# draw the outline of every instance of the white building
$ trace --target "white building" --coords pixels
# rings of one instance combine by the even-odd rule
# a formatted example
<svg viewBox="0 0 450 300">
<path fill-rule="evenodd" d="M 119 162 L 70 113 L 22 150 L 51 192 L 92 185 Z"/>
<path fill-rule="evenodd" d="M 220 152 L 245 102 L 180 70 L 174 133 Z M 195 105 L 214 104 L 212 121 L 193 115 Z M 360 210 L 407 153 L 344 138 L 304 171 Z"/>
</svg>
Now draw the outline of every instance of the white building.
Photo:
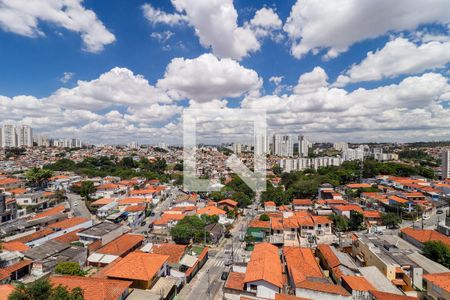
<svg viewBox="0 0 450 300">
<path fill-rule="evenodd" d="M 258 135 L 260 136 L 255 136 L 254 147 L 254 153 L 255 155 L 259 155 L 268 154 L 269 152 L 269 143 L 268 139 L 266 135 Z"/>
<path fill-rule="evenodd" d="M 364 158 L 364 145 L 363 147 L 362 145 L 355 149 L 350 149 L 352 148 L 347 149 L 342 152 L 342 157 L 344 161 L 361 160 L 365 159 Z"/>
<path fill-rule="evenodd" d="M 347 149 L 348 149 L 348 143 L 344 142 L 335 142 L 333 145 L 333 147 L 334 149 L 339 151 L 343 151 Z"/>
<path fill-rule="evenodd" d="M 441 168 L 442 174 L 442 178 L 450 178 L 450 150 L 448 149 L 447 149 L 442 152 L 442 163 Z"/>
<path fill-rule="evenodd" d="M 233 152 L 236 154 L 240 154 L 242 151 L 242 144 L 238 143 L 233 143 Z"/>
<path fill-rule="evenodd" d="M 299 155 L 302 157 L 307 157 L 309 152 L 309 149 L 312 148 L 312 143 L 309 141 L 303 136 L 299 136 L 298 139 L 298 147 Z"/>
<path fill-rule="evenodd" d="M 273 135 L 272 153 L 275 155 L 279 156 L 292 157 L 293 155 L 293 151 L 294 145 L 292 137 L 288 135 Z"/>
<path fill-rule="evenodd" d="M 26 125 L 21 125 L 16 127 L 17 141 L 17 146 L 20 147 L 32 147 L 33 145 L 33 140 L 32 129 L 30 126 Z"/>
<path fill-rule="evenodd" d="M 288 172 L 309 169 L 317 169 L 320 167 L 334 166 L 338 166 L 342 164 L 343 160 L 338 157 L 317 157 L 315 158 L 309 158 L 287 159 L 281 159 L 279 162 L 280 167 L 282 168 L 284 172 Z"/>
<path fill-rule="evenodd" d="M 1 145 L 3 148 L 10 147 L 17 147 L 17 140 L 16 131 L 14 126 L 10 124 L 6 124 L 2 126 L 1 135 Z"/>
</svg>

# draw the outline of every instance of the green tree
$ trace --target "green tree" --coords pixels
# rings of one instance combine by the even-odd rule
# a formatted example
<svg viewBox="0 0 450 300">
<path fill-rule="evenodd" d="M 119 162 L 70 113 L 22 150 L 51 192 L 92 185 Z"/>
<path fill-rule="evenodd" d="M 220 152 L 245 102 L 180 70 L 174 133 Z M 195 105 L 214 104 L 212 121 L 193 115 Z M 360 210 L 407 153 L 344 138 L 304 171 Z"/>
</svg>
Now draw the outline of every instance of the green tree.
<svg viewBox="0 0 450 300">
<path fill-rule="evenodd" d="M 277 164 L 276 164 L 272 167 L 272 171 L 275 175 L 279 176 L 283 173 L 283 169 Z"/>
<path fill-rule="evenodd" d="M 35 167 L 25 173 L 25 176 L 28 181 L 32 184 L 36 186 L 43 187 L 48 180 L 48 179 L 52 177 L 53 173 L 51 170 L 45 169 L 41 169 Z"/>
<path fill-rule="evenodd" d="M 56 265 L 55 269 L 55 273 L 64 275 L 68 275 L 85 276 L 86 272 L 81 269 L 80 265 L 76 262 L 72 262 L 68 261 L 69 262 L 61 262 Z"/>
<path fill-rule="evenodd" d="M 360 230 L 364 228 L 365 227 L 363 222 L 364 220 L 363 214 L 359 212 L 355 211 L 351 210 L 353 211 L 350 211 L 350 219 L 349 226 L 351 230 Z"/>
<path fill-rule="evenodd" d="M 333 222 L 334 228 L 335 226 L 336 231 L 340 232 L 344 232 L 348 230 L 349 228 L 349 220 L 346 218 L 342 216 L 338 215 L 330 215 L 329 217 Z"/>
<path fill-rule="evenodd" d="M 242 208 L 242 207 L 246 207 L 252 203 L 251 198 L 246 194 L 242 192 L 236 192 L 232 194 L 231 198 L 236 201 L 238 202 L 238 206 Z"/>
<path fill-rule="evenodd" d="M 95 192 L 95 190 L 94 183 L 91 181 L 83 181 L 82 183 L 81 181 L 80 192 L 80 196 L 84 197 L 86 200 L 90 200 L 90 195 Z"/>
<path fill-rule="evenodd" d="M 210 238 L 209 234 L 206 234 L 204 227 L 209 224 L 217 223 L 219 217 L 215 216 L 209 216 L 203 215 L 199 217 L 195 215 L 193 216 L 186 216 L 181 220 L 172 228 L 170 232 L 173 240 L 178 244 L 190 244 L 191 239 L 195 242 L 202 242 L 206 238 L 207 243 Z"/>
<path fill-rule="evenodd" d="M 259 218 L 260 221 L 270 221 L 270 217 L 266 214 L 262 214 Z"/>
<path fill-rule="evenodd" d="M 383 213 L 381 216 L 383 225 L 387 226 L 389 228 L 395 228 L 400 224 L 402 223 L 402 220 L 397 214 L 390 212 L 386 213 Z"/>
<path fill-rule="evenodd" d="M 445 244 L 441 241 L 427 241 L 429 242 L 425 242 L 422 251 L 423 251 L 423 255 L 436 262 L 439 263 L 448 268 L 450 268 L 450 248 Z"/>
<path fill-rule="evenodd" d="M 68 289 L 60 285 L 56 287 L 53 287 L 48 279 L 44 278 L 45 279 L 39 279 L 31 283 L 26 285 L 22 283 L 19 283 L 15 290 L 8 296 L 8 300 L 84 300 L 83 291 L 79 288 L 75 288 L 69 291 Z"/>
</svg>

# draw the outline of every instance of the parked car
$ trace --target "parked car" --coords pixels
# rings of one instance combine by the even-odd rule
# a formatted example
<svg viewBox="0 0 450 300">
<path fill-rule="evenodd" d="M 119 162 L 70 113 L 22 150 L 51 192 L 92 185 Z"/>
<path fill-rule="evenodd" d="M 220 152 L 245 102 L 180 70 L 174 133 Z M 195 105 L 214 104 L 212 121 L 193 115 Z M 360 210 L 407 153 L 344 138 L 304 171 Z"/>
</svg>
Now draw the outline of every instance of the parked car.
<svg viewBox="0 0 450 300">
<path fill-rule="evenodd" d="M 232 265 L 233 264 L 231 260 L 227 260 L 225 263 L 225 267 L 226 265 L 227 267 Z"/>
<path fill-rule="evenodd" d="M 222 272 L 221 276 L 221 280 L 225 280 L 223 281 L 227 280 L 229 274 L 230 273 L 225 271 L 223 272 Z"/>
<path fill-rule="evenodd" d="M 146 224 L 146 221 L 144 221 L 146 220 L 142 221 L 140 225 L 143 226 L 147 225 Z"/>
<path fill-rule="evenodd" d="M 436 214 L 443 214 L 444 213 L 443 210 L 439 209 L 436 211 Z"/>
</svg>

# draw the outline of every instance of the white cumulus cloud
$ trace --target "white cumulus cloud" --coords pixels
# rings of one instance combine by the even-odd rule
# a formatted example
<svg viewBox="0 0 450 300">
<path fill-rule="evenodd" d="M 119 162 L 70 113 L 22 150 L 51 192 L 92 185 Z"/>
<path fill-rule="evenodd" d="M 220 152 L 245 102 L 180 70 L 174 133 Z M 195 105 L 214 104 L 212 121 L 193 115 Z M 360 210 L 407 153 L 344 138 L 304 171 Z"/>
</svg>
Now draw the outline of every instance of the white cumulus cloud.
<svg viewBox="0 0 450 300">
<path fill-rule="evenodd" d="M 394 1 L 386 0 L 373 1 L 369 0 L 297 0 L 293 7 L 284 27 L 291 42 L 291 52 L 294 57 L 300 58 L 310 52 L 314 54 L 323 49 L 328 50 L 324 58 L 333 58 L 346 51 L 354 43 L 367 39 L 374 38 L 392 31 L 397 32 L 416 29 L 420 25 L 430 23 L 441 23 L 446 24 L 450 22 L 450 1 L 444 0 L 431 0 L 427 1 L 417 0 L 398 0 Z"/>
<path fill-rule="evenodd" d="M 39 23 L 44 22 L 52 24 L 80 34 L 86 51 L 95 53 L 103 50 L 105 46 L 115 41 L 115 36 L 106 28 L 93 11 L 85 8 L 82 4 L 82 0 L 0 0 L 0 28 L 6 31 L 29 37 L 37 37 L 46 35 L 39 26 Z"/>
</svg>

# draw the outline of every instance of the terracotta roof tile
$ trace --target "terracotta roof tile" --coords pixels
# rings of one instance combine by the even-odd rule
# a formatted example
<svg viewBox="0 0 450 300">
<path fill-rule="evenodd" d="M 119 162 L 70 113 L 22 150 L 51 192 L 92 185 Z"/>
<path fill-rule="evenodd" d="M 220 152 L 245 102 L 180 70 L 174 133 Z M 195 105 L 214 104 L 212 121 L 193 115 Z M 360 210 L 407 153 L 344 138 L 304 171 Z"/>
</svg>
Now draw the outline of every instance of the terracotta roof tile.
<svg viewBox="0 0 450 300">
<path fill-rule="evenodd" d="M 74 289 L 74 288 L 79 287 L 83 290 L 84 300 L 118 300 L 122 298 L 121 296 L 126 292 L 132 283 L 131 281 L 116 280 L 108 279 L 95 278 L 91 277 L 69 276 L 53 276 L 49 279 L 51 283 L 56 286 L 60 285 L 65 286 L 70 289 Z"/>
<path fill-rule="evenodd" d="M 154 245 L 152 249 L 152 253 L 157 254 L 164 255 L 169 255 L 168 262 L 174 264 L 179 263 L 182 257 L 186 251 L 187 246 L 185 245 L 181 245 L 166 243 L 162 243 L 164 244 Z"/>
<path fill-rule="evenodd" d="M 283 254 L 285 258 L 288 271 L 290 275 L 293 279 L 295 285 L 298 286 L 302 282 L 312 277 L 317 278 L 322 278 L 323 276 L 322 272 L 313 254 L 312 249 L 308 248 L 296 247 L 292 247 L 284 246 L 283 249 Z"/>
<path fill-rule="evenodd" d="M 345 276 L 346 275 L 342 276 L 342 280 L 346 282 L 349 287 L 353 290 L 358 291 L 364 291 L 375 290 L 371 283 L 367 281 L 364 277 L 360 276 L 349 276 L 351 275 Z"/>
<path fill-rule="evenodd" d="M 210 216 L 217 215 L 225 215 L 226 213 L 225 211 L 214 206 L 207 206 L 205 207 L 197 210 L 197 214 L 201 215 L 205 214 Z"/>
<path fill-rule="evenodd" d="M 33 220 L 43 218 L 49 216 L 55 215 L 64 211 L 65 210 L 65 206 L 63 205 L 58 205 L 52 208 L 37 214 L 31 219 Z"/>
<path fill-rule="evenodd" d="M 309 206 L 313 204 L 311 199 L 293 199 L 292 204 L 295 205 Z"/>
<path fill-rule="evenodd" d="M 125 234 L 121 236 L 110 242 L 101 248 L 96 251 L 97 253 L 121 256 L 133 249 L 141 245 L 144 239 L 144 236 L 139 234 Z"/>
<path fill-rule="evenodd" d="M 340 265 L 340 262 L 338 258 L 331 248 L 331 246 L 327 244 L 319 244 L 317 247 L 317 249 L 323 256 L 327 263 L 330 268 L 334 268 Z"/>
<path fill-rule="evenodd" d="M 307 281 L 303 281 L 296 287 L 298 288 L 302 288 L 327 293 L 341 295 L 346 296 L 350 296 L 350 294 L 341 286 L 329 283 L 319 282 Z"/>
<path fill-rule="evenodd" d="M 126 213 L 127 212 L 136 212 L 145 211 L 146 207 L 145 205 L 131 205 L 125 208 Z"/>
<path fill-rule="evenodd" d="M 225 199 L 218 202 L 220 204 L 225 204 L 235 207 L 238 205 L 238 202 L 235 201 L 231 199 Z"/>
<path fill-rule="evenodd" d="M 4 284 L 0 285 L 0 300 L 7 300 L 9 296 L 15 289 L 15 287 L 9 284 Z"/>
<path fill-rule="evenodd" d="M 48 228 L 45 228 L 30 234 L 13 240 L 14 241 L 18 241 L 26 244 L 27 243 L 32 241 L 46 236 L 54 232 L 52 229 Z"/>
<path fill-rule="evenodd" d="M 70 228 L 86 222 L 90 220 L 89 219 L 81 217 L 75 217 L 67 219 L 48 225 L 49 228 L 64 230 L 64 229 L 68 229 Z"/>
<path fill-rule="evenodd" d="M 412 297 L 395 294 L 385 292 L 377 291 L 374 290 L 369 293 L 373 296 L 374 300 L 417 300 L 417 298 L 416 297 Z"/>
<path fill-rule="evenodd" d="M 442 289 L 446 291 L 448 293 L 450 293 L 450 271 L 445 273 L 426 274 L 422 276 L 425 280 L 433 283 L 433 285 L 437 286 Z"/>
<path fill-rule="evenodd" d="M 275 294 L 275 300 L 311 300 L 310 298 L 296 297 L 298 296 L 283 294 Z"/>
<path fill-rule="evenodd" d="M 245 283 L 261 280 L 268 282 L 280 288 L 283 286 L 282 272 L 282 268 L 281 263 L 278 252 L 278 248 L 268 243 L 260 243 L 255 246 L 250 258 L 247 268 L 244 280 Z"/>
<path fill-rule="evenodd" d="M 111 198 L 101 198 L 95 201 L 90 204 L 92 206 L 101 206 L 106 205 L 113 202 L 115 200 Z"/>
<path fill-rule="evenodd" d="M 85 228 L 81 228 L 60 236 L 56 238 L 53 239 L 62 243 L 66 243 L 69 244 L 76 241 L 79 241 L 79 236 L 76 234 L 79 232 L 83 230 Z"/>
<path fill-rule="evenodd" d="M 126 256 L 106 272 L 105 271 L 105 275 L 111 278 L 119 278 L 127 280 L 135 280 L 148 281 L 152 279 L 157 273 L 161 268 L 166 261 L 170 258 L 166 255 L 153 254 L 141 252 L 132 252 Z"/>
<path fill-rule="evenodd" d="M 11 241 L 9 242 L 3 242 L 2 245 L 2 249 L 8 251 L 17 251 L 21 252 L 30 249 L 30 247 L 23 243 L 18 241 Z"/>
<path fill-rule="evenodd" d="M 245 273 L 231 272 L 230 272 L 228 276 L 228 278 L 225 284 L 225 288 L 227 288 L 237 290 L 244 290 L 244 283 Z"/>
<path fill-rule="evenodd" d="M 424 243 L 428 241 L 440 241 L 450 247 L 450 238 L 436 231 L 432 230 L 427 230 L 413 229 L 409 227 L 405 227 L 407 228 L 402 228 L 400 231 L 404 234 L 416 240 L 421 243 Z"/>
</svg>

